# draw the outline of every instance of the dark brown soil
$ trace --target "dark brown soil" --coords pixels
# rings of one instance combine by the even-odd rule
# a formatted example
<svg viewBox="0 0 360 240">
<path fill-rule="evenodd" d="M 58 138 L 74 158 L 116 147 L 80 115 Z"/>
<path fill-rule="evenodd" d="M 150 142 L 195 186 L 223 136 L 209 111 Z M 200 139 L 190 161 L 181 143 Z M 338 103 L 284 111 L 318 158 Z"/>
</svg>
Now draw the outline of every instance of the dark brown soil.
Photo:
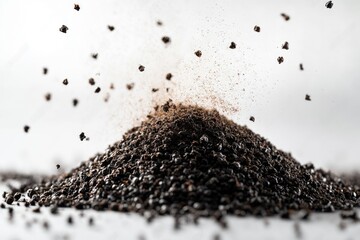
<svg viewBox="0 0 360 240">
<path fill-rule="evenodd" d="M 140 213 L 150 220 L 156 215 L 171 215 L 177 218 L 184 215 L 210 217 L 222 222 L 223 216 L 229 215 L 244 216 L 248 215 L 265 216 L 280 214 L 289 217 L 290 212 L 299 210 L 329 212 L 339 209 L 344 210 L 359 206 L 359 189 L 331 173 L 316 168 L 311 164 L 302 165 L 286 153 L 279 150 L 265 139 L 243 126 L 240 126 L 221 115 L 215 110 L 207 110 L 194 106 L 174 105 L 169 101 L 165 105 L 157 107 L 157 110 L 138 126 L 128 131 L 120 141 L 111 146 L 102 154 L 98 154 L 67 173 L 43 179 L 40 183 L 28 183 L 4 196 L 9 202 L 15 201 L 13 196 L 18 192 L 25 196 L 19 199 L 34 205 L 62 207 L 73 207 L 79 209 L 109 210 Z"/>
</svg>

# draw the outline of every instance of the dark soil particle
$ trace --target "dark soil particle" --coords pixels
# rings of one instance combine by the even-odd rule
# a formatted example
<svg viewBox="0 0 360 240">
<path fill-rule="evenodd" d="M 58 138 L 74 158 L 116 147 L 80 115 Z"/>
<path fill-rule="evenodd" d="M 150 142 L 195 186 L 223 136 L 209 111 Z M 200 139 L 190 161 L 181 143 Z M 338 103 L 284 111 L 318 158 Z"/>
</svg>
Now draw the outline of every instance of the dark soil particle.
<svg viewBox="0 0 360 240">
<path fill-rule="evenodd" d="M 95 81 L 94 78 L 91 78 L 88 80 L 90 85 L 95 85 Z"/>
<path fill-rule="evenodd" d="M 59 28 L 59 31 L 63 33 L 67 33 L 67 32 L 69 29 L 67 26 L 63 25 Z"/>
<path fill-rule="evenodd" d="M 277 59 L 278 63 L 280 64 L 284 62 L 284 58 L 281 56 L 280 55 Z"/>
<path fill-rule="evenodd" d="M 331 9 L 333 6 L 333 2 L 331 1 L 329 1 L 325 4 L 326 8 Z"/>
<path fill-rule="evenodd" d="M 161 106 L 137 127 L 130 130 L 124 135 L 122 140 L 112 145 L 102 154 L 98 154 L 67 173 L 44 178 L 39 182 L 29 182 L 7 195 L 7 200 L 16 192 L 27 193 L 33 203 L 49 206 L 70 207 L 81 209 L 109 210 L 124 212 L 137 212 L 150 221 L 158 215 L 170 215 L 178 219 L 185 216 L 191 216 L 196 224 L 198 217 L 210 217 L 219 222 L 223 228 L 227 226 L 224 217 L 228 215 L 243 216 L 251 215 L 256 216 L 286 215 L 291 216 L 291 212 L 308 211 L 326 212 L 336 210 L 349 210 L 359 205 L 359 187 L 346 183 L 343 179 L 321 169 L 315 169 L 312 164 L 301 165 L 291 155 L 279 150 L 265 139 L 243 126 L 240 126 L 221 115 L 215 110 L 207 110 L 194 106 L 176 105 L 168 102 Z M 72 217 L 67 221 L 72 224 Z"/>
<path fill-rule="evenodd" d="M 235 49 L 236 47 L 236 43 L 235 42 L 231 42 L 230 46 L 228 47 L 231 49 Z"/>
<path fill-rule="evenodd" d="M 99 93 L 101 90 L 101 88 L 99 87 L 97 87 L 94 92 L 97 93 Z"/>
<path fill-rule="evenodd" d="M 126 84 L 126 88 L 129 90 L 132 90 L 133 89 L 135 84 L 133 83 L 128 83 L 130 84 Z"/>
<path fill-rule="evenodd" d="M 174 76 L 170 73 L 166 74 L 166 80 L 169 80 L 169 82 L 172 78 Z"/>
<path fill-rule="evenodd" d="M 160 90 L 158 89 L 160 88 L 152 88 L 152 92 L 154 93 Z"/>
<path fill-rule="evenodd" d="M 80 132 L 82 133 L 79 135 L 81 141 L 84 141 L 82 140 L 86 139 L 85 133 L 84 132 Z"/>
<path fill-rule="evenodd" d="M 171 41 L 170 37 L 166 36 L 164 36 L 163 35 L 162 40 L 164 44 L 169 44 Z"/>
<path fill-rule="evenodd" d="M 23 128 L 25 133 L 28 133 L 30 129 L 31 128 L 27 125 L 25 125 L 24 128 Z"/>
<path fill-rule="evenodd" d="M 78 99 L 75 98 L 75 100 L 74 98 L 72 102 L 74 107 L 76 107 L 77 106 L 79 102 Z"/>
<path fill-rule="evenodd" d="M 311 99 L 310 95 L 306 94 L 305 97 L 306 102 L 307 101 L 311 101 Z"/>
<path fill-rule="evenodd" d="M 140 72 L 143 72 L 145 69 L 146 68 L 142 65 L 138 65 L 140 66 L 138 68 Z"/>
<path fill-rule="evenodd" d="M 46 93 L 48 94 L 45 94 L 45 99 L 46 101 L 50 101 L 52 96 L 50 93 Z"/>
<path fill-rule="evenodd" d="M 45 76 L 48 72 L 48 70 L 45 66 L 43 69 L 43 73 Z"/>
<path fill-rule="evenodd" d="M 74 8 L 77 12 L 78 10 L 79 12 L 80 8 L 79 4 L 74 4 Z"/>
<path fill-rule="evenodd" d="M 289 44 L 286 40 L 285 42 L 282 46 L 282 49 L 288 50 L 289 48 Z"/>
<path fill-rule="evenodd" d="M 93 59 L 97 59 L 98 57 L 98 53 L 95 53 L 91 54 L 91 55 Z"/>
<path fill-rule="evenodd" d="M 290 20 L 290 16 L 284 13 L 281 13 L 281 15 L 285 21 L 289 21 Z"/>
<path fill-rule="evenodd" d="M 107 26 L 110 31 L 114 31 L 115 29 L 115 27 L 110 25 Z"/>
<path fill-rule="evenodd" d="M 260 32 L 261 31 L 260 27 L 256 25 L 254 28 L 255 33 L 256 32 Z"/>
<path fill-rule="evenodd" d="M 163 25 L 162 21 L 159 20 L 155 23 L 159 26 L 162 26 Z"/>
<path fill-rule="evenodd" d="M 58 164 L 56 164 L 56 169 L 60 169 L 61 166 Z"/>
<path fill-rule="evenodd" d="M 202 56 L 202 52 L 199 50 L 197 50 L 194 54 L 198 57 L 200 58 Z"/>
<path fill-rule="evenodd" d="M 68 85 L 68 79 L 64 79 L 63 82 L 64 85 Z"/>
<path fill-rule="evenodd" d="M 301 62 L 299 65 L 300 70 L 303 71 L 304 69 L 303 64 Z"/>
<path fill-rule="evenodd" d="M 255 122 L 255 117 L 251 116 L 250 116 L 249 120 L 253 122 Z"/>
</svg>

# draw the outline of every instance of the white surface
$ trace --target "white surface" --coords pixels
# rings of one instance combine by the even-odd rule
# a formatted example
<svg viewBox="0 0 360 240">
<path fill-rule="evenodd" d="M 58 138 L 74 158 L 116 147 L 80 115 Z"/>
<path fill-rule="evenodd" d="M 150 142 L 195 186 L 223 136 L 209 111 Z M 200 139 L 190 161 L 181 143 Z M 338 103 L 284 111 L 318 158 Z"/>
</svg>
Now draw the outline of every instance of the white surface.
<svg viewBox="0 0 360 240">
<path fill-rule="evenodd" d="M 214 220 L 204 219 L 199 219 L 199 225 L 187 224 L 182 226 L 180 230 L 174 230 L 174 220 L 170 217 L 163 217 L 156 219 L 149 225 L 144 218 L 135 214 L 128 214 L 113 212 L 98 212 L 91 210 L 84 211 L 84 217 L 80 217 L 80 211 L 72 209 L 60 209 L 59 215 L 51 215 L 48 208 L 42 208 L 41 213 L 33 213 L 31 208 L 12 206 L 14 209 L 14 217 L 12 221 L 8 221 L 8 213 L 7 209 L 0 209 L 0 220 L 1 240 L 26 239 L 35 239 L 39 240 L 46 239 L 57 239 L 80 240 L 84 239 L 141 240 L 141 238 L 148 240 L 189 239 L 196 239 L 213 240 L 215 235 L 219 235 L 221 240 L 245 239 L 278 240 L 300 239 L 329 240 L 356 240 L 360 234 L 360 225 L 349 220 L 345 221 L 347 227 L 342 231 L 339 226 L 341 220 L 338 213 L 324 214 L 312 214 L 309 221 L 298 221 L 300 228 L 301 236 L 295 230 L 295 225 L 296 221 L 283 220 L 276 217 L 267 218 L 266 220 L 252 217 L 240 218 L 231 217 L 227 218 L 228 228 L 223 230 Z M 88 223 L 89 216 L 94 218 L 94 226 L 90 227 Z M 45 220 L 49 223 L 49 230 L 45 230 L 42 225 Z M 74 224 L 70 226 L 67 221 L 68 216 L 72 216 Z M 28 222 L 32 223 L 30 228 L 26 226 Z M 4 189 L 0 185 L 0 190 Z M 35 218 L 37 222 L 33 223 Z"/>
</svg>

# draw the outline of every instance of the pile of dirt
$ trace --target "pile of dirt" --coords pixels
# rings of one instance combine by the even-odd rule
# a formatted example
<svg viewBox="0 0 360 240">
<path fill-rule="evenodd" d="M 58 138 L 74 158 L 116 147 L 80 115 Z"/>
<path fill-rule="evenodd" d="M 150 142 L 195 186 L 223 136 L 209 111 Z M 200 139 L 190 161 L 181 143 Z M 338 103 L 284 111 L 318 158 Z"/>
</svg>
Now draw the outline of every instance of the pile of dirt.
<svg viewBox="0 0 360 240">
<path fill-rule="evenodd" d="M 359 197 L 360 191 L 329 172 L 314 168 L 312 164 L 302 165 L 288 154 L 276 149 L 270 142 L 243 126 L 240 126 L 221 115 L 215 110 L 208 110 L 194 106 L 176 105 L 169 102 L 157 108 L 141 125 L 130 130 L 125 134 L 122 140 L 109 147 L 105 153 L 96 155 L 68 173 L 43 179 L 40 183 L 28 183 L 4 197 L 7 198 L 17 196 L 18 201 L 34 205 L 64 207 L 73 207 L 80 209 L 111 210 L 125 212 L 137 212 L 150 219 L 158 215 L 212 217 L 220 221 L 226 215 L 244 216 L 248 215 L 267 216 L 279 214 L 286 216 L 292 211 L 300 210 L 329 212 L 339 209 L 344 210 L 359 206 Z"/>
</svg>

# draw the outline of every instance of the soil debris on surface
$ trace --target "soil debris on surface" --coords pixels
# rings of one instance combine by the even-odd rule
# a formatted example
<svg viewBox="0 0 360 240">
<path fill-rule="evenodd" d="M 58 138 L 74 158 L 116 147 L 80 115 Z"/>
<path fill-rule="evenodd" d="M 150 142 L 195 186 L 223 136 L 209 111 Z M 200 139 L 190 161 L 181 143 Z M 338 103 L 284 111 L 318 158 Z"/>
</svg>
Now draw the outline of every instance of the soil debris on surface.
<svg viewBox="0 0 360 240">
<path fill-rule="evenodd" d="M 235 42 L 231 42 L 230 46 L 228 47 L 231 49 L 235 49 L 236 47 L 236 43 Z"/>
<path fill-rule="evenodd" d="M 228 215 L 243 216 L 251 215 L 260 216 L 282 215 L 291 217 L 292 212 L 306 211 L 331 212 L 338 210 L 350 210 L 359 204 L 359 189 L 333 174 L 316 168 L 311 164 L 300 165 L 291 155 L 279 150 L 269 142 L 246 127 L 238 125 L 220 114 L 215 110 L 207 110 L 196 106 L 176 105 L 169 101 L 156 109 L 140 126 L 132 128 L 124 135 L 122 140 L 109 147 L 106 151 L 91 158 L 69 172 L 43 178 L 40 182 L 32 181 L 24 183 L 19 189 L 14 189 L 4 197 L 10 205 L 14 200 L 14 193 L 18 192 L 29 197 L 35 206 L 72 207 L 78 209 L 110 210 L 122 212 L 137 212 L 150 220 L 159 215 L 172 215 L 177 219 L 183 216 L 193 216 L 195 220 L 201 217 L 210 217 L 218 221 L 223 226 L 227 226 L 224 217 Z M 85 134 L 81 132 L 80 139 L 84 140 Z"/>
<path fill-rule="evenodd" d="M 171 41 L 170 37 L 166 36 L 163 36 L 162 38 L 162 42 L 165 44 L 169 44 Z"/>
<path fill-rule="evenodd" d="M 25 124 L 24 128 L 23 128 L 25 133 L 28 133 L 30 129 L 30 126 L 26 125 Z"/>
<path fill-rule="evenodd" d="M 289 48 L 289 44 L 286 40 L 285 42 L 282 46 L 282 49 L 288 50 Z"/>
<path fill-rule="evenodd" d="M 305 97 L 306 102 L 307 101 L 311 101 L 311 99 L 310 95 L 306 94 Z"/>
<path fill-rule="evenodd" d="M 325 4 L 326 8 L 331 9 L 333 6 L 333 2 L 331 1 L 329 1 Z"/>
<path fill-rule="evenodd" d="M 68 83 L 68 79 L 64 79 L 62 83 L 65 85 L 68 85 L 69 81 Z"/>
<path fill-rule="evenodd" d="M 115 27 L 111 25 L 108 25 L 107 27 L 109 31 L 114 31 L 115 29 Z"/>
<path fill-rule="evenodd" d="M 260 32 L 261 31 L 260 27 L 256 25 L 254 28 L 255 33 L 256 32 Z"/>
<path fill-rule="evenodd" d="M 280 55 L 277 59 L 278 63 L 280 64 L 284 62 L 284 58 L 281 56 Z"/>
</svg>

